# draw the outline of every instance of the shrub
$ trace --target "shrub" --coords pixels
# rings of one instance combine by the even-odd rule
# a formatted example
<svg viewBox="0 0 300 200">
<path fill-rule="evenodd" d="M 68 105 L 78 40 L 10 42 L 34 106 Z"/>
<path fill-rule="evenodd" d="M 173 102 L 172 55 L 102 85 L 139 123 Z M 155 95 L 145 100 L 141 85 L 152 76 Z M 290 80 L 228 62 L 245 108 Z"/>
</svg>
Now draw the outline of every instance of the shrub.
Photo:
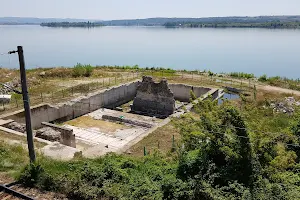
<svg viewBox="0 0 300 200">
<path fill-rule="evenodd" d="M 37 164 L 33 164 L 33 163 L 31 164 L 26 166 L 21 173 L 20 177 L 18 178 L 20 182 L 21 183 L 25 185 L 25 186 L 32 187 L 39 182 L 41 176 L 44 172 L 43 168 L 39 165 Z"/>
<path fill-rule="evenodd" d="M 74 66 L 73 71 L 73 76 L 76 77 L 80 77 L 84 75 L 85 74 L 85 70 L 84 66 L 79 63 L 76 63 L 78 64 Z"/>
<path fill-rule="evenodd" d="M 93 71 L 93 67 L 90 65 L 83 65 L 79 63 L 78 63 L 74 66 L 73 71 L 73 77 L 81 77 L 85 76 L 86 77 L 90 77 L 92 75 Z"/>
<path fill-rule="evenodd" d="M 93 67 L 90 65 L 86 65 L 84 66 L 85 70 L 84 76 L 86 77 L 90 77 L 92 75 L 93 71 Z"/>
<path fill-rule="evenodd" d="M 193 101 L 197 99 L 197 98 L 194 92 L 192 91 L 194 90 L 190 90 L 190 101 Z"/>
<path fill-rule="evenodd" d="M 229 75 L 232 77 L 240 78 L 244 78 L 248 79 L 256 77 L 254 75 L 254 74 L 245 73 L 241 72 L 231 72 Z"/>
<path fill-rule="evenodd" d="M 258 80 L 262 82 L 266 82 L 268 79 L 267 80 L 267 75 L 265 74 L 261 76 L 260 76 Z"/>
</svg>

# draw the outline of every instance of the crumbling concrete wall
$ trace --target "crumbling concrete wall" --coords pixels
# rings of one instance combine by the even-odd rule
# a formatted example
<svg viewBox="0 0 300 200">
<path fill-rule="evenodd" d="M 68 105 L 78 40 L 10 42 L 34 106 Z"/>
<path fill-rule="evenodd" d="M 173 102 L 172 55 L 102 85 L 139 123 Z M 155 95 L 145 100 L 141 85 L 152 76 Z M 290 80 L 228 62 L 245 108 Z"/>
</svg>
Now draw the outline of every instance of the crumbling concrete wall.
<svg viewBox="0 0 300 200">
<path fill-rule="evenodd" d="M 138 84 L 136 97 L 135 97 L 133 102 L 132 111 L 137 112 L 146 113 L 152 115 L 156 115 L 156 114 L 160 115 L 167 116 L 174 113 L 175 109 L 175 101 L 173 92 L 171 91 L 169 87 L 166 79 L 161 80 L 159 83 L 155 83 L 152 78 L 153 77 L 144 76 L 142 81 L 139 85 Z"/>
<path fill-rule="evenodd" d="M 88 96 L 77 98 L 65 103 L 57 104 L 59 105 L 53 106 L 48 104 L 44 104 L 32 107 L 31 110 L 32 125 L 33 129 L 36 129 L 42 127 L 42 122 L 50 122 L 58 120 L 63 121 L 67 121 L 104 107 L 116 107 L 128 102 L 134 98 L 137 90 L 138 82 L 131 82 L 133 83 L 125 84 L 107 89 L 89 94 Z M 2 119 L 11 119 L 19 123 L 25 123 L 24 110 L 20 110 L 9 114 L 4 115 L 0 117 Z"/>
<path fill-rule="evenodd" d="M 193 91 L 196 97 L 198 98 L 205 94 L 211 90 L 210 88 L 200 87 L 192 86 L 184 84 L 169 84 L 169 86 L 174 95 L 176 101 L 177 100 L 183 102 L 189 102 L 190 100 L 190 91 Z"/>
</svg>

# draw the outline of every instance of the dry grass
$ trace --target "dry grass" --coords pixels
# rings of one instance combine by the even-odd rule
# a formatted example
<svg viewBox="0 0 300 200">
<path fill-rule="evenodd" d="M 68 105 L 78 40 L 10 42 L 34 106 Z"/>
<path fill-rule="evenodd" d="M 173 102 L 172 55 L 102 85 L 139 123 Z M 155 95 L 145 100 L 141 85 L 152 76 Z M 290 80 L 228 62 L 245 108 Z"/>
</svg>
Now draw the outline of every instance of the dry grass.
<svg viewBox="0 0 300 200">
<path fill-rule="evenodd" d="M 7 82 L 12 80 L 16 78 L 19 78 L 20 75 L 18 70 L 8 69 L 4 68 L 0 68 L 0 82 Z"/>
<path fill-rule="evenodd" d="M 179 131 L 172 122 L 171 122 L 166 125 L 158 129 L 146 137 L 141 141 L 135 145 L 130 148 L 128 152 L 131 152 L 131 155 L 137 157 L 135 156 L 139 157 L 144 155 L 144 147 L 146 147 L 146 151 L 151 154 L 152 151 L 153 153 L 156 149 L 165 154 L 166 154 L 170 152 L 172 148 L 172 138 L 174 134 L 175 142 L 176 146 L 180 143 L 181 137 Z"/>
<path fill-rule="evenodd" d="M 14 143 L 19 144 L 27 148 L 27 141 L 25 135 L 24 137 L 17 135 L 0 131 L 0 141 L 2 141 L 8 143 Z M 45 146 L 47 144 L 39 142 L 36 140 L 34 141 L 35 147 L 35 148 L 39 149 Z"/>
<path fill-rule="evenodd" d="M 101 120 L 96 120 L 91 117 L 87 116 L 83 116 L 72 120 L 65 123 L 66 124 L 82 128 L 99 128 L 101 132 L 109 133 L 113 133 L 117 131 L 117 130 L 127 129 L 131 128 L 122 124 L 112 122 Z"/>
</svg>

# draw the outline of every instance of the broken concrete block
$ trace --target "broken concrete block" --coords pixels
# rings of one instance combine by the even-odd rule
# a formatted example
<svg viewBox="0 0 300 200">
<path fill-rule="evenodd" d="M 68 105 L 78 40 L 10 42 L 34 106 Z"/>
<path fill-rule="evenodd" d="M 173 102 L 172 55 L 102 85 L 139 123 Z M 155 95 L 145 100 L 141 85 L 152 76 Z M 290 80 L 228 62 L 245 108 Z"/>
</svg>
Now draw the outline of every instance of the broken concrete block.
<svg viewBox="0 0 300 200">
<path fill-rule="evenodd" d="M 36 131 L 36 137 L 44 139 L 49 141 L 56 142 L 60 142 L 61 138 L 61 133 L 49 127 L 45 127 L 43 128 L 42 128 Z"/>
</svg>

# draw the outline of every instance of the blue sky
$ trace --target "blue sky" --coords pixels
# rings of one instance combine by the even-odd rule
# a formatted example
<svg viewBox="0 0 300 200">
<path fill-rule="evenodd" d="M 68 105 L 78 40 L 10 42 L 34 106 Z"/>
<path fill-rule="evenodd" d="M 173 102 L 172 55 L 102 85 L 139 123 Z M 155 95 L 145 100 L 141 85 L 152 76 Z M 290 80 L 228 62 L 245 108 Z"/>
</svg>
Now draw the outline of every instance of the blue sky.
<svg viewBox="0 0 300 200">
<path fill-rule="evenodd" d="M 38 17 L 45 18 L 49 17 L 64 18 L 105 19 L 103 20 L 112 19 L 145 18 L 149 17 L 199 17 L 222 16 L 247 16 L 270 15 L 300 15 L 300 0 L 104 0 L 20 0 L 0 0 L 0 17 L 10 16 L 25 17 Z"/>
</svg>

